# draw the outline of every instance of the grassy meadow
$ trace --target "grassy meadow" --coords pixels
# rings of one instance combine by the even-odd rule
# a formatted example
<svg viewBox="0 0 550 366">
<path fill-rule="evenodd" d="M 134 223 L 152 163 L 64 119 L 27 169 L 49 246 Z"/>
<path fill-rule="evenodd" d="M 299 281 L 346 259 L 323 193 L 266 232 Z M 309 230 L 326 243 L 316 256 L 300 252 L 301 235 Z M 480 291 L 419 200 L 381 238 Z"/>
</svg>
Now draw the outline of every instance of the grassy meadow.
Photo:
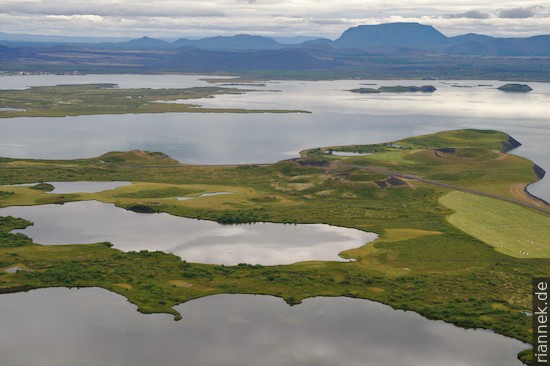
<svg viewBox="0 0 550 366">
<path fill-rule="evenodd" d="M 456 211 L 447 218 L 451 224 L 472 236 L 494 247 L 499 252 L 518 258 L 550 258 L 550 247 L 549 243 L 550 233 L 550 217 L 538 214 L 528 209 L 507 202 L 457 191 L 454 191 L 442 197 L 438 200 L 445 206 Z"/>
</svg>

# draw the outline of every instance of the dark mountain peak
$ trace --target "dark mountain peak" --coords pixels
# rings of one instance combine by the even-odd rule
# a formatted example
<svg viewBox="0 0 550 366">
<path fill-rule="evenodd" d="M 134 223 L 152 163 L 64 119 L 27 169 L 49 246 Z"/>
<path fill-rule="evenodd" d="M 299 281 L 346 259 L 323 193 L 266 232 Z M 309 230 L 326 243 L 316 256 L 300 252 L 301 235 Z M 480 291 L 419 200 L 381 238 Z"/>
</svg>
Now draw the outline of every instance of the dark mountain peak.
<svg viewBox="0 0 550 366">
<path fill-rule="evenodd" d="M 270 38 L 266 37 L 257 35 L 243 34 L 238 34 L 236 35 L 231 37 L 227 37 L 227 38 L 240 39 L 258 39 L 269 40 L 273 40 Z"/>
<path fill-rule="evenodd" d="M 333 45 L 333 41 L 329 39 L 325 38 L 319 38 L 317 39 L 316 39 L 305 41 L 299 44 L 299 46 L 306 47 L 329 47 Z"/>
<path fill-rule="evenodd" d="M 261 49 L 278 49 L 283 47 L 283 45 L 270 38 L 262 36 L 245 34 L 239 34 L 232 36 L 218 36 L 205 38 L 197 40 L 180 39 L 174 43 L 178 46 L 187 46 L 213 50 L 238 50 Z"/>
<path fill-rule="evenodd" d="M 449 40 L 454 43 L 465 42 L 483 42 L 488 41 L 494 39 L 494 38 L 490 36 L 473 33 L 468 33 L 468 34 L 451 37 L 449 37 Z"/>
<path fill-rule="evenodd" d="M 530 42 L 549 42 L 546 44 L 550 44 L 550 35 L 536 35 L 538 36 L 533 36 L 526 39 Z"/>
<path fill-rule="evenodd" d="M 159 44 L 168 44 L 168 42 L 159 39 L 153 38 L 147 36 L 143 36 L 143 37 L 137 39 L 133 39 L 129 41 L 125 42 L 121 42 L 126 44 L 131 43 L 138 44 L 136 43 Z"/>
<path fill-rule="evenodd" d="M 170 47 L 170 43 L 160 39 L 152 38 L 147 36 L 143 36 L 143 37 L 125 42 L 120 42 L 115 45 L 118 47 L 124 48 L 147 49 L 152 49 L 156 48 L 161 49 Z"/>
<path fill-rule="evenodd" d="M 385 23 L 387 24 L 369 25 L 362 25 L 348 29 L 334 42 L 337 47 L 346 48 L 363 48 L 375 46 L 406 47 L 414 48 L 416 47 L 425 49 L 434 48 L 443 44 L 447 41 L 447 37 L 431 26 L 417 23 Z"/>
</svg>

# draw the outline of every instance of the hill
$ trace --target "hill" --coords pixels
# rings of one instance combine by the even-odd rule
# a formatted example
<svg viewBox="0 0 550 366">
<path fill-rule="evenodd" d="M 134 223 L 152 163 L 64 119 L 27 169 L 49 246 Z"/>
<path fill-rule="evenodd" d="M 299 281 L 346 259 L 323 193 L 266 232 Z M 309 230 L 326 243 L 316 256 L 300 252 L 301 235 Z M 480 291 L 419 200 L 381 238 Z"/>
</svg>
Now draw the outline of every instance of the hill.
<svg viewBox="0 0 550 366">
<path fill-rule="evenodd" d="M 256 36 L 244 34 L 232 36 L 221 36 L 205 38 L 197 40 L 191 40 L 184 38 L 178 40 L 173 43 L 173 46 L 178 47 L 194 47 L 207 50 L 239 50 L 262 49 L 279 49 L 285 46 L 271 38 L 260 36 Z"/>
<path fill-rule="evenodd" d="M 448 42 L 448 38 L 431 26 L 414 23 L 387 23 L 389 24 L 369 25 L 363 25 L 351 28 L 345 31 L 338 39 L 334 41 L 333 45 L 340 48 L 351 48 L 384 47 L 402 47 L 428 49 L 436 48 L 446 44 Z"/>
</svg>

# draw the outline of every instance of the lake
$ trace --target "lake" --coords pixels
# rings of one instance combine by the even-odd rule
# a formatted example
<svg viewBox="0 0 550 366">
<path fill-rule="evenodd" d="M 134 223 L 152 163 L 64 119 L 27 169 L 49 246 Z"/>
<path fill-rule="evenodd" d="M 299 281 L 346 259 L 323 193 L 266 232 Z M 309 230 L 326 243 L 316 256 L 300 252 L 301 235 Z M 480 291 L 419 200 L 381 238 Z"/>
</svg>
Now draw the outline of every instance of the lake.
<svg viewBox="0 0 550 366">
<path fill-rule="evenodd" d="M 530 82 L 534 90 L 525 94 L 506 93 L 495 89 L 505 83 L 500 81 L 339 80 L 335 81 L 270 81 L 263 87 L 253 87 L 260 91 L 237 95 L 219 95 L 212 98 L 188 101 L 207 107 L 265 109 L 271 108 L 309 110 L 312 114 L 220 114 L 180 113 L 130 115 L 109 115 L 56 118 L 30 118 L 0 119 L 0 156 L 14 157 L 67 159 L 99 156 L 105 152 L 138 149 L 164 152 L 184 163 L 216 164 L 273 162 L 294 157 L 303 149 L 331 145 L 363 144 L 393 141 L 401 138 L 451 129 L 470 128 L 495 129 L 507 132 L 524 145 L 513 152 L 529 158 L 546 170 L 550 170 L 550 150 L 546 148 L 550 135 L 550 125 L 547 120 L 547 114 L 550 109 L 550 84 Z M 42 75 L 38 76 L 6 76 L 1 78 L 1 87 L 7 89 L 43 85 L 116 82 L 122 87 L 186 87 L 211 85 L 202 80 L 205 76 L 181 75 Z M 379 94 L 367 95 L 348 92 L 366 83 L 374 84 L 378 87 L 386 85 L 434 85 L 437 89 L 436 93 Z M 546 179 L 529 187 L 532 193 L 550 201 L 550 180 Z"/>
<path fill-rule="evenodd" d="M 0 364 L 10 366 L 104 366 L 121 365 L 144 366 L 158 365 L 169 366 L 206 366 L 213 365 L 236 366 L 282 366 L 289 365 L 341 366 L 369 366 L 392 365 L 423 366 L 521 366 L 515 355 L 528 345 L 484 330 L 466 330 L 438 321 L 431 321 L 411 312 L 396 311 L 388 306 L 365 300 L 345 298 L 320 298 L 306 299 L 301 305 L 289 307 L 282 299 L 265 296 L 243 295 L 217 295 L 191 301 L 176 307 L 183 319 L 177 322 L 169 315 L 144 315 L 137 312 L 135 307 L 120 296 L 101 289 L 72 289 L 54 288 L 0 296 Z"/>
</svg>

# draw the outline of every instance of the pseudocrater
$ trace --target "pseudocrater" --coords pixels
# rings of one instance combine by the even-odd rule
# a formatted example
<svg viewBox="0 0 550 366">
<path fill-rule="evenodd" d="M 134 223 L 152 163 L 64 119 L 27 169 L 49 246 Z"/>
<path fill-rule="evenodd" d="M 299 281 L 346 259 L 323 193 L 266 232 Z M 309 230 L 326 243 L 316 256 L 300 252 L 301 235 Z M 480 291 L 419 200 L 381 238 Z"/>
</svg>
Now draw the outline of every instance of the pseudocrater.
<svg viewBox="0 0 550 366">
<path fill-rule="evenodd" d="M 340 252 L 361 246 L 375 239 L 377 235 L 354 229 L 337 227 L 324 224 L 285 224 L 263 223 L 232 225 L 223 225 L 216 222 L 179 217 L 164 213 L 152 214 L 136 213 L 119 208 L 113 205 L 95 201 L 86 201 L 54 205 L 11 207 L 0 209 L 0 216 L 12 216 L 25 218 L 35 224 L 24 229 L 12 231 L 28 235 L 36 242 L 44 245 L 85 244 L 109 241 L 114 247 L 124 251 L 161 251 L 175 254 L 185 260 L 191 262 L 231 265 L 242 263 L 268 265 L 288 264 L 310 260 L 333 261 L 350 261 L 337 256 Z"/>
</svg>

